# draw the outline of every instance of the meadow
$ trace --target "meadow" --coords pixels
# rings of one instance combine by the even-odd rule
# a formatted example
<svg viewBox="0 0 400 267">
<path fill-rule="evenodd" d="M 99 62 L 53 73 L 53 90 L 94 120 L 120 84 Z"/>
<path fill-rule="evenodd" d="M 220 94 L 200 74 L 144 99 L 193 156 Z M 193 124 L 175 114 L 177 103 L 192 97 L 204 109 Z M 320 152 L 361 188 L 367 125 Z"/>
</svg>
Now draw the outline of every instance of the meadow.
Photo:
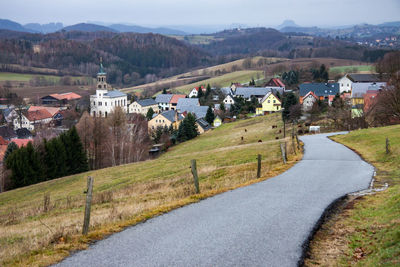
<svg viewBox="0 0 400 267">
<path fill-rule="evenodd" d="M 301 159 L 301 151 L 294 154 L 292 146 L 288 146 L 290 154 L 288 164 L 284 165 L 282 161 L 279 146 L 283 139 L 278 130 L 282 128 L 281 113 L 247 119 L 223 125 L 194 139 L 171 148 L 157 159 L 98 170 L 58 179 L 14 190 L 0 194 L 0 265 L 41 265 L 49 265 L 62 259 L 74 250 L 87 248 L 90 242 L 101 239 L 114 232 L 121 231 L 125 226 L 130 226 L 171 210 L 238 187 L 261 181 L 281 173 Z M 94 177 L 94 191 L 90 230 L 87 236 L 81 236 L 85 195 L 86 179 L 89 175 Z M 197 159 L 200 187 L 200 194 L 196 194 L 190 169 L 190 159 Z M 262 155 L 261 178 L 256 179 L 257 153 Z M 272 129 L 272 125 L 278 125 L 278 129 Z M 45 198 L 50 198 L 50 202 L 46 202 Z"/>
</svg>

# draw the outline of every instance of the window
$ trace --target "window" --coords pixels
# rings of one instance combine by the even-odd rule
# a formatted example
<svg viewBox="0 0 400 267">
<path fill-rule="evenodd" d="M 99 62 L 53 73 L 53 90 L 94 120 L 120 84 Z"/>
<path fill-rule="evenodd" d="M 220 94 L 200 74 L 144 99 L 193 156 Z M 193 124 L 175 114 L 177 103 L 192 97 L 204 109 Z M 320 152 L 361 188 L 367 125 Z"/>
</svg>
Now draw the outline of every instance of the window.
<svg viewBox="0 0 400 267">
<path fill-rule="evenodd" d="M 105 117 L 107 117 L 108 113 L 107 115 L 107 110 L 105 113 Z"/>
<path fill-rule="evenodd" d="M 96 102 L 94 100 L 93 105 L 96 106 Z"/>
<path fill-rule="evenodd" d="M 276 100 L 273 100 L 273 103 L 276 103 Z"/>
<path fill-rule="evenodd" d="M 107 102 L 105 102 L 105 106 L 107 106 Z"/>
<path fill-rule="evenodd" d="M 268 100 L 267 103 L 270 103 L 270 100 Z"/>
<path fill-rule="evenodd" d="M 102 106 L 102 102 L 100 100 L 98 103 L 98 106 Z"/>
</svg>

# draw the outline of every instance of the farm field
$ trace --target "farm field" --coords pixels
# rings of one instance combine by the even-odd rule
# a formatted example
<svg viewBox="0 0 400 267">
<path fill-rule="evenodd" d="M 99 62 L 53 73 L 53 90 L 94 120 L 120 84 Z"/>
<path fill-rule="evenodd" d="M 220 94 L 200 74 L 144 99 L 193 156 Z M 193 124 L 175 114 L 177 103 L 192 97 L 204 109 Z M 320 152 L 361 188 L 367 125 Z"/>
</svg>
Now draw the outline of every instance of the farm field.
<svg viewBox="0 0 400 267">
<path fill-rule="evenodd" d="M 32 74 L 11 73 L 9 72 L 0 72 L 0 82 L 8 81 L 17 82 L 28 82 L 32 79 L 36 77 L 44 77 L 46 80 L 51 81 L 56 83 L 59 82 L 62 77 L 60 76 L 52 75 Z M 79 76 L 81 77 L 70 76 L 71 80 L 74 81 L 81 79 L 94 79 L 89 77 Z"/>
<path fill-rule="evenodd" d="M 67 256 L 73 250 L 87 248 L 89 242 L 100 239 L 127 226 L 132 225 L 176 208 L 231 189 L 263 180 L 285 171 L 302 157 L 298 150 L 296 156 L 290 152 L 288 165 L 282 164 L 279 146 L 283 139 L 275 140 L 276 136 L 283 137 L 271 125 L 276 125 L 281 129 L 281 113 L 243 120 L 227 124 L 192 140 L 178 145 L 156 159 L 99 170 L 62 178 L 14 190 L 0 194 L 0 266 L 13 265 L 48 265 L 58 261 Z M 85 189 L 87 175 L 94 177 L 94 191 L 90 231 L 89 235 L 84 237 L 80 234 L 82 225 L 85 195 L 81 192 Z M 201 194 L 195 194 L 192 175 L 189 168 L 191 159 L 197 159 Z M 262 154 L 262 164 L 261 179 L 256 179 L 256 154 Z M 45 195 L 50 195 L 50 203 L 45 211 L 43 199 Z"/>
<path fill-rule="evenodd" d="M 205 85 L 210 84 L 211 87 L 223 87 L 230 86 L 232 82 L 236 82 L 243 83 L 249 82 L 252 78 L 257 79 L 256 77 L 263 78 L 263 71 L 251 70 L 245 70 L 243 71 L 238 71 L 226 74 L 216 77 L 212 78 L 202 81 L 182 86 L 173 88 L 173 92 L 188 94 L 193 88 L 201 85 Z"/>
<path fill-rule="evenodd" d="M 204 82 L 205 80 L 233 72 L 243 69 L 243 64 L 246 59 L 242 59 L 218 65 L 200 69 L 181 74 L 171 77 L 154 82 L 132 87 L 122 88 L 121 90 L 127 93 L 135 92 L 136 93 L 142 93 L 144 90 L 155 87 L 159 90 L 161 90 L 164 88 L 175 88 L 182 87 L 188 84 L 193 84 L 200 80 Z M 249 62 L 251 66 L 246 66 L 245 70 L 251 70 L 262 69 L 261 64 L 262 62 L 264 67 L 269 64 L 289 60 L 284 58 L 273 58 L 263 57 L 257 56 L 259 57 L 252 57 L 250 63 L 247 58 L 247 65 Z M 246 79 L 245 82 L 249 82 Z"/>
<path fill-rule="evenodd" d="M 371 73 L 375 72 L 375 67 L 372 65 L 352 65 L 348 66 L 337 66 L 329 68 L 330 72 L 345 73 Z"/>
<path fill-rule="evenodd" d="M 319 230 L 311 243 L 310 254 L 305 262 L 305 266 L 400 266 L 400 260 L 400 178 L 400 134 L 400 125 L 374 128 L 354 131 L 346 135 L 333 136 L 334 140 L 343 144 L 360 153 L 363 158 L 376 167 L 375 187 L 380 188 L 387 182 L 390 187 L 384 191 L 375 194 L 358 197 L 349 197 L 341 209 L 332 216 Z M 385 142 L 388 137 L 390 141 L 390 153 L 386 155 Z"/>
</svg>

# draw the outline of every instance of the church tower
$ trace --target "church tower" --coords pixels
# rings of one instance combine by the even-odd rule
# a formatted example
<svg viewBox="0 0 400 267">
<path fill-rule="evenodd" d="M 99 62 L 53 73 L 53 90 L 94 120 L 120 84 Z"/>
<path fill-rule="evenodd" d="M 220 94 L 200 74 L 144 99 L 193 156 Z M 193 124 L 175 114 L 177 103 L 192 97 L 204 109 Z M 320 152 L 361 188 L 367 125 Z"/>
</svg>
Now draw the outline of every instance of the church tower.
<svg viewBox="0 0 400 267">
<path fill-rule="evenodd" d="M 100 58 L 100 69 L 98 73 L 97 74 L 97 89 L 107 90 L 106 74 L 103 67 L 102 62 L 102 58 Z"/>
</svg>

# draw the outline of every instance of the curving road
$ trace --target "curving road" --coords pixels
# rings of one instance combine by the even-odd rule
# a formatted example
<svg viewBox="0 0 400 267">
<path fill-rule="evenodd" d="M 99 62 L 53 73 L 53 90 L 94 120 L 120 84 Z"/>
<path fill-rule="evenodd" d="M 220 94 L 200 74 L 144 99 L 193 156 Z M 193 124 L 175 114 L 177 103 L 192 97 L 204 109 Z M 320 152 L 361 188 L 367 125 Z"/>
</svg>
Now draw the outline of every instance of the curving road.
<svg viewBox="0 0 400 267">
<path fill-rule="evenodd" d="M 125 230 L 93 245 L 87 250 L 76 253 L 61 262 L 59 266 L 296 266 L 302 256 L 302 245 L 307 239 L 326 208 L 334 201 L 345 194 L 365 189 L 369 186 L 374 169 L 351 150 L 326 138 L 327 134 L 300 137 L 305 145 L 305 154 L 302 161 L 284 173 L 266 181 L 228 192 L 176 210 Z"/>
</svg>

